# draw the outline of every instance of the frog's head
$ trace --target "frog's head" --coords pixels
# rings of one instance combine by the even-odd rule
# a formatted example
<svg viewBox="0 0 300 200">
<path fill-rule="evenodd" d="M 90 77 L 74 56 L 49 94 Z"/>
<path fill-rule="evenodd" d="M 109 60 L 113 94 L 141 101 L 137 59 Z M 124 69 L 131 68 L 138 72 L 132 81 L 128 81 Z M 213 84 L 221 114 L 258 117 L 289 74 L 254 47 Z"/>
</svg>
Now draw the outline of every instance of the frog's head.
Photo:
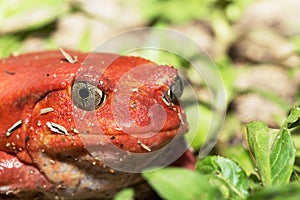
<svg viewBox="0 0 300 200">
<path fill-rule="evenodd" d="M 137 57 L 118 56 L 111 54 L 98 54 L 96 53 L 81 62 L 79 57 L 80 67 L 75 77 L 65 90 L 56 91 L 48 94 L 35 108 L 37 112 L 44 108 L 51 108 L 52 111 L 43 115 L 38 114 L 41 126 L 43 135 L 40 142 L 44 149 L 51 149 L 62 151 L 82 146 L 105 145 L 109 143 L 113 144 L 117 147 L 127 151 L 136 152 L 145 152 L 157 150 L 165 145 L 177 135 L 181 134 L 187 131 L 187 126 L 184 113 L 179 100 L 183 89 L 183 85 L 176 69 L 170 66 L 160 66 L 150 61 Z"/>
<path fill-rule="evenodd" d="M 147 60 L 137 57 L 119 57 L 112 59 L 113 60 L 110 64 L 107 55 L 106 60 L 100 59 L 101 66 L 100 67 L 90 62 L 85 63 L 72 84 L 72 100 L 74 105 L 75 121 L 80 132 L 86 131 L 86 134 L 82 134 L 82 139 L 90 143 L 88 139 L 88 133 L 97 135 L 102 134 L 113 144 L 122 149 L 133 152 L 144 152 L 156 150 L 168 143 L 173 138 L 177 135 L 187 130 L 185 116 L 181 107 L 179 99 L 182 93 L 183 85 L 175 68 L 168 66 L 160 66 Z M 107 143 L 102 140 L 97 140 L 101 143 Z"/>
<path fill-rule="evenodd" d="M 78 62 L 73 64 L 61 60 L 61 54 L 58 60 L 53 59 L 52 65 L 62 66 L 55 69 L 56 78 L 52 80 L 55 85 L 47 94 L 37 102 L 31 116 L 28 140 L 26 140 L 27 148 L 32 159 L 51 181 L 61 183 L 70 188 L 77 187 L 79 179 L 82 185 L 93 184 L 91 178 L 96 181 L 102 173 L 110 174 L 109 168 L 102 168 L 102 160 L 90 155 L 91 149 L 99 147 L 106 152 L 109 145 L 126 152 L 145 153 L 152 153 L 170 143 L 173 138 L 187 132 L 186 118 L 179 99 L 182 92 L 183 86 L 176 69 L 170 66 L 160 66 L 150 61 L 137 57 L 118 56 L 111 54 L 96 53 L 89 56 L 77 53 Z M 123 182 L 118 182 L 120 188 L 128 183 L 125 177 Z M 91 171 L 95 171 L 97 175 L 87 179 Z M 110 157 L 114 158 L 116 154 L 108 153 Z M 111 187 L 113 183 L 108 182 L 106 187 Z M 106 175 L 111 178 L 115 175 Z M 88 172 L 82 169 L 89 169 Z"/>
</svg>

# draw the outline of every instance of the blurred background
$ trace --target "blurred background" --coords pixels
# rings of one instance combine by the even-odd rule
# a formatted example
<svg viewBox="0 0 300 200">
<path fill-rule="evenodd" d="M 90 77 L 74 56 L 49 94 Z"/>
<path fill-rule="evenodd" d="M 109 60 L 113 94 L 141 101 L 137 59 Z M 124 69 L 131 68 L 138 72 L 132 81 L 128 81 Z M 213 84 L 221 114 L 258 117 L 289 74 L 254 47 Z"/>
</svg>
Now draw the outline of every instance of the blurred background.
<svg viewBox="0 0 300 200">
<path fill-rule="evenodd" d="M 128 0 L 103 1 L 99 0 L 0 0 L 0 57 L 4 58 L 10 55 L 28 52 L 59 48 L 80 50 L 86 52 L 93 50 L 102 42 L 123 31 L 141 27 L 156 27 L 167 28 L 180 32 L 198 43 L 215 62 L 222 76 L 226 92 L 227 116 L 219 140 L 212 153 L 226 156 L 235 160 L 250 174 L 254 169 L 245 144 L 245 124 L 255 120 L 265 121 L 269 126 L 274 128 L 279 127 L 282 121 L 294 105 L 299 105 L 300 99 L 299 87 L 300 83 L 300 0 L 184 0 L 150 0 L 146 1 Z M 195 137 L 188 134 L 187 139 L 197 153 L 202 144 L 211 119 L 210 101 L 207 95 L 204 82 L 194 77 L 192 68 L 187 62 L 185 67 L 180 60 L 174 64 L 180 66 L 196 90 L 200 105 L 196 105 L 201 114 L 201 120 Z M 293 134 L 294 139 L 297 150 L 300 150 L 300 136 Z M 190 126 L 194 126 L 197 122 L 193 121 L 193 116 L 188 115 Z M 192 105 L 186 108 L 187 112 L 196 108 Z"/>
</svg>

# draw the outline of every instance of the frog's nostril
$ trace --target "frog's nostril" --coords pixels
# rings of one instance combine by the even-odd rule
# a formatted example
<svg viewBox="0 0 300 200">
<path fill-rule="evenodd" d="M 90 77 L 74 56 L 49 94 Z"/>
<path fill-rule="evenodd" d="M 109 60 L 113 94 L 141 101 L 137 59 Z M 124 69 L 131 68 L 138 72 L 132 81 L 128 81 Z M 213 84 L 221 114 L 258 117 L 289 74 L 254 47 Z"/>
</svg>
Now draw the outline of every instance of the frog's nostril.
<svg viewBox="0 0 300 200">
<path fill-rule="evenodd" d="M 151 137 L 155 135 L 159 132 L 163 130 L 167 122 L 167 118 L 168 118 L 166 110 L 162 105 L 158 104 L 154 104 L 147 107 L 143 106 L 137 107 L 133 110 L 129 110 L 126 114 L 123 109 L 119 107 L 116 108 L 116 112 L 115 119 L 123 132 L 132 136 L 140 138 L 147 138 Z"/>
</svg>

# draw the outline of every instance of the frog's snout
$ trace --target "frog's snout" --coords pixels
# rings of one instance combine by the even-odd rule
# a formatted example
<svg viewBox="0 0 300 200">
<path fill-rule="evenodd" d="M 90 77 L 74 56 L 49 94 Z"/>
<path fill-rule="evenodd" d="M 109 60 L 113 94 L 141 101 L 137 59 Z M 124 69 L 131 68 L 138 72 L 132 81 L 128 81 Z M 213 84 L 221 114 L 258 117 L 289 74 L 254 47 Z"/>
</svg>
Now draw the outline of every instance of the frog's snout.
<svg viewBox="0 0 300 200">
<path fill-rule="evenodd" d="M 186 118 L 179 98 L 182 93 L 182 84 L 176 81 L 175 83 L 168 88 L 164 87 L 154 89 L 146 86 L 141 87 L 126 95 L 122 94 L 124 98 L 120 99 L 117 93 L 112 99 L 112 109 L 114 117 L 117 123 L 122 129 L 126 133 L 141 137 L 142 134 L 145 137 L 149 137 L 159 132 L 169 131 L 177 129 L 181 126 L 186 126 Z"/>
</svg>

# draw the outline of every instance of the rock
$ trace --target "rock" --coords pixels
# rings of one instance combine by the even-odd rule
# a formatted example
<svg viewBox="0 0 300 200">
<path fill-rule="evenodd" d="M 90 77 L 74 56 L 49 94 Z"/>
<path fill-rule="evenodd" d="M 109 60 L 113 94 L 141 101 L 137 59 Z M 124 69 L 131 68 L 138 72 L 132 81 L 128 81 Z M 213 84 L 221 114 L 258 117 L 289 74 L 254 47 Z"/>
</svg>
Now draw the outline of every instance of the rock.
<svg viewBox="0 0 300 200">
<path fill-rule="evenodd" d="M 281 121 L 286 115 L 285 111 L 276 104 L 268 99 L 264 98 L 261 96 L 257 94 L 253 93 L 249 93 L 240 96 L 234 99 L 233 104 L 235 108 L 236 114 L 240 120 L 241 122 L 246 124 L 257 120 L 266 122 L 270 127 L 278 127 L 281 122 Z"/>
<path fill-rule="evenodd" d="M 123 0 L 108 1 L 90 0 L 74 0 L 74 3 L 77 3 L 79 7 L 91 16 L 96 19 L 97 19 L 104 24 L 108 25 L 112 29 L 123 30 L 130 27 L 138 27 L 144 25 L 145 23 L 138 6 L 140 2 L 136 0 L 127 1 Z"/>
<path fill-rule="evenodd" d="M 55 32 L 53 36 L 55 40 L 61 47 L 65 48 L 78 49 L 79 44 L 83 39 L 83 37 L 87 37 L 86 46 L 92 49 L 97 47 L 100 43 L 108 38 L 112 33 L 112 31 L 108 25 L 103 23 L 98 20 L 92 19 L 82 14 L 71 14 L 59 19 L 58 24 L 58 28 Z"/>
<path fill-rule="evenodd" d="M 145 23 L 142 18 L 138 9 L 138 6 L 131 5 L 138 2 L 133 1 L 129 2 L 123 0 L 111 1 L 85 0 L 87 1 L 77 0 L 70 2 L 84 12 L 77 12 L 65 16 L 59 19 L 58 24 L 58 30 L 55 32 L 54 37 L 57 43 L 62 47 L 78 49 L 80 43 L 83 39 L 87 43 L 85 47 L 86 50 L 92 50 L 98 47 L 103 42 L 117 34 L 123 31 L 141 26 Z"/>
<path fill-rule="evenodd" d="M 191 40 L 193 40 L 202 48 L 204 53 L 206 53 L 211 54 L 213 50 L 213 46 L 214 34 L 212 28 L 207 22 L 203 21 L 194 21 L 194 22 L 186 24 L 171 26 L 170 29 L 177 31 L 178 31 L 186 36 L 191 38 Z"/>
<path fill-rule="evenodd" d="M 241 69 L 236 81 L 235 87 L 239 90 L 244 91 L 252 89 L 258 89 L 267 91 L 273 93 L 288 102 L 292 103 L 298 91 L 299 83 L 299 77 L 296 73 L 293 78 L 289 76 L 289 70 L 279 66 L 264 64 L 260 64 L 262 65 L 257 65 L 243 69 Z"/>
<path fill-rule="evenodd" d="M 22 52 L 32 52 L 41 51 L 47 49 L 47 47 L 45 39 L 41 37 L 37 36 L 31 36 L 27 38 L 22 42 Z"/>
<path fill-rule="evenodd" d="M 231 48 L 230 54 L 234 59 L 241 60 L 248 60 L 254 62 L 269 62 L 281 64 L 290 67 L 294 67 L 300 64 L 300 60 L 299 56 L 295 52 L 296 48 L 293 43 L 281 35 L 275 32 L 270 29 L 257 29 L 251 31 L 245 35 L 240 38 Z"/>
<path fill-rule="evenodd" d="M 238 117 L 243 123 L 247 123 L 258 120 L 265 121 L 270 127 L 277 127 L 286 116 L 287 109 L 293 106 L 294 103 L 298 94 L 298 89 L 300 85 L 300 70 L 296 71 L 293 76 L 290 76 L 289 69 L 274 65 L 260 64 L 248 68 L 240 69 L 235 86 L 238 91 L 242 91 L 238 97 L 233 100 L 233 107 Z M 275 96 L 273 100 L 272 97 L 267 97 L 269 92 L 270 93 Z"/>
<path fill-rule="evenodd" d="M 296 35 L 300 34 L 300 25 L 299 21 L 300 17 L 300 0 L 284 0 L 286 1 L 278 0 L 265 0 L 263 1 L 258 1 L 248 8 L 246 10 L 244 14 L 238 24 L 238 29 L 247 32 L 254 29 L 263 28 L 269 27 L 282 34 L 287 36 Z"/>
</svg>

